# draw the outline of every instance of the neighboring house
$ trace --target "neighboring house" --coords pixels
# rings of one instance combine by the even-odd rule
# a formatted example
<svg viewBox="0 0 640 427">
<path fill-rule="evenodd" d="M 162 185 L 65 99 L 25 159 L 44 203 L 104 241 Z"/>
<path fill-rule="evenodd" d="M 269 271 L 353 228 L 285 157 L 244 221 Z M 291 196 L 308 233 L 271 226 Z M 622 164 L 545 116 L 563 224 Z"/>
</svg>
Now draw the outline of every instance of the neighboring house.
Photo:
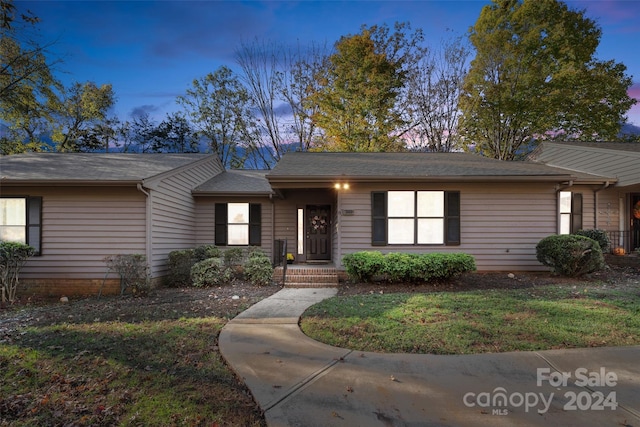
<svg viewBox="0 0 640 427">
<path fill-rule="evenodd" d="M 588 173 L 612 177 L 613 181 L 607 182 L 600 188 L 593 192 L 586 191 L 585 195 L 593 198 L 592 204 L 596 206 L 593 219 L 584 223 L 584 228 L 599 228 L 607 231 L 614 247 L 622 247 L 628 252 L 640 249 L 640 142 L 596 142 L 592 143 L 576 142 L 544 142 L 529 156 L 530 160 L 575 172 Z M 576 188 L 571 191 L 580 191 Z"/>
<path fill-rule="evenodd" d="M 505 162 L 463 153 L 287 153 L 272 171 L 225 170 L 215 156 L 190 154 L 84 154 L 40 153 L 0 157 L 0 237 L 30 242 L 39 252 L 28 262 L 21 277 L 28 291 L 52 294 L 95 293 L 102 283 L 106 270 L 103 257 L 120 253 L 141 253 L 147 256 L 154 281 L 167 276 L 167 258 L 170 251 L 211 243 L 223 247 L 256 245 L 276 260 L 280 247 L 277 243 L 286 240 L 298 263 L 332 263 L 340 269 L 343 255 L 360 250 L 419 252 L 465 252 L 474 256 L 479 270 L 492 271 L 545 270 L 535 257 L 535 246 L 544 236 L 589 227 L 605 220 L 602 212 L 594 209 L 594 202 L 618 182 L 616 176 L 571 171 L 534 162 Z M 613 211 L 606 214 L 607 221 L 614 222 Z M 116 290 L 115 280 L 109 289 Z"/>
<path fill-rule="evenodd" d="M 106 265 L 103 260 L 106 256 L 122 253 L 140 253 L 147 257 L 152 277 L 157 278 L 167 274 L 166 261 L 170 250 L 195 246 L 196 238 L 196 209 L 192 189 L 221 173 L 223 169 L 216 156 L 195 154 L 121 154 L 33 153 L 0 157 L 0 238 L 20 240 L 36 247 L 37 255 L 28 261 L 21 274 L 21 280 L 27 287 L 27 292 L 56 295 L 97 293 L 105 277 Z M 118 289 L 115 278 L 111 275 L 106 291 L 114 292 Z"/>
</svg>

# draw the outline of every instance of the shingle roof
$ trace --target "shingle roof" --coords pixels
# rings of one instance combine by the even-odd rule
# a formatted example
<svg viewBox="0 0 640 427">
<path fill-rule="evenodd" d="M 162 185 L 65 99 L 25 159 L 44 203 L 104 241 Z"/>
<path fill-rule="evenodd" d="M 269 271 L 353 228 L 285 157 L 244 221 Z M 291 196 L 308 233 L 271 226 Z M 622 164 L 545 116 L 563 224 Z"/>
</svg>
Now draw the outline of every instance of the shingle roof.
<svg viewBox="0 0 640 427">
<path fill-rule="evenodd" d="M 392 153 L 337 153 L 294 152 L 285 154 L 272 171 L 266 175 L 272 183 L 295 179 L 299 180 L 338 179 L 343 178 L 368 180 L 369 179 L 392 180 L 433 180 L 454 179 L 458 180 L 507 179 L 548 180 L 574 177 L 576 174 L 570 171 L 533 162 L 496 160 L 469 153 L 418 153 L 414 152 Z M 601 178 L 582 173 L 583 178 Z"/>
<path fill-rule="evenodd" d="M 54 182 L 108 182 L 112 183 L 141 181 L 206 158 L 210 156 L 206 154 L 158 154 L 100 153 L 30 153 L 16 155 L 0 156 L 0 182 L 5 183 L 15 181 Z"/>
<path fill-rule="evenodd" d="M 193 190 L 193 194 L 229 194 L 248 195 L 252 194 L 265 195 L 270 194 L 273 192 L 265 176 L 268 171 L 264 170 L 229 170 L 219 174 Z"/>
<path fill-rule="evenodd" d="M 599 148 L 611 150 L 634 152 L 640 153 L 640 142 L 625 142 L 621 141 L 615 142 L 590 142 L 568 141 L 569 142 L 561 141 L 554 142 L 546 142 L 553 144 L 566 145 L 587 147 L 594 148 Z"/>
</svg>

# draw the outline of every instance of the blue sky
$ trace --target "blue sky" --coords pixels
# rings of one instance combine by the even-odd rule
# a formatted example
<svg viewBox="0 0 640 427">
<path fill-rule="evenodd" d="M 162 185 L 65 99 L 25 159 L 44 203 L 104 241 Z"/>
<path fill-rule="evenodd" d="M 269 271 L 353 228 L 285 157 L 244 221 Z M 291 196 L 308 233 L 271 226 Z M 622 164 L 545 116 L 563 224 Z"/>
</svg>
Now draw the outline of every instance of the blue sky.
<svg viewBox="0 0 640 427">
<path fill-rule="evenodd" d="M 202 77 L 223 64 L 235 69 L 234 52 L 242 42 L 256 39 L 286 43 L 311 42 L 333 44 L 340 36 L 359 32 L 361 25 L 387 24 L 391 27 L 394 22 L 410 22 L 412 28 L 423 28 L 429 45 L 434 46 L 449 34 L 463 34 L 475 23 L 483 6 L 490 2 L 482 0 L 343 1 L 38 1 L 16 1 L 19 11 L 29 9 L 42 20 L 39 26 L 44 41 L 56 40 L 51 50 L 64 60 L 58 67 L 58 76 L 66 83 L 73 81 L 93 81 L 98 84 L 111 83 L 118 98 L 114 113 L 124 120 L 129 119 L 132 113 L 145 111 L 158 120 L 164 119 L 165 113 L 179 109 L 174 99 L 189 88 L 193 79 Z M 640 7 L 640 0 L 571 0 L 566 2 L 571 8 L 586 9 L 588 17 L 596 20 L 604 32 L 597 56 L 601 59 L 612 59 L 625 64 L 634 82 L 630 95 L 640 100 Z M 630 123 L 640 126 L 640 105 L 636 105 L 628 114 Z"/>
</svg>

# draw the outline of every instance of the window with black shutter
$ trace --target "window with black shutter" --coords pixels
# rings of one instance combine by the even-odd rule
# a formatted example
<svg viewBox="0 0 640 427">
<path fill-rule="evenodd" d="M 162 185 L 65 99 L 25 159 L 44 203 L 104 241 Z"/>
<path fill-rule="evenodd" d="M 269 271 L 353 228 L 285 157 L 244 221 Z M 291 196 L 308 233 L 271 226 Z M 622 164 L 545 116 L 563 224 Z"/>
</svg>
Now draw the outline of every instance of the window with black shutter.
<svg viewBox="0 0 640 427">
<path fill-rule="evenodd" d="M 215 244 L 219 246 L 243 246 L 247 245 L 256 246 L 261 246 L 261 204 L 239 203 L 215 203 Z"/>
<path fill-rule="evenodd" d="M 0 240 L 17 242 L 27 244 L 35 249 L 35 255 L 41 255 L 42 217 L 42 197 L 4 197 L 0 199 Z"/>
<path fill-rule="evenodd" d="M 386 192 L 372 192 L 372 245 L 391 245 L 395 244 L 430 245 L 434 244 L 455 245 L 460 245 L 461 240 L 460 221 L 460 193 L 445 191 L 388 191 Z"/>
</svg>

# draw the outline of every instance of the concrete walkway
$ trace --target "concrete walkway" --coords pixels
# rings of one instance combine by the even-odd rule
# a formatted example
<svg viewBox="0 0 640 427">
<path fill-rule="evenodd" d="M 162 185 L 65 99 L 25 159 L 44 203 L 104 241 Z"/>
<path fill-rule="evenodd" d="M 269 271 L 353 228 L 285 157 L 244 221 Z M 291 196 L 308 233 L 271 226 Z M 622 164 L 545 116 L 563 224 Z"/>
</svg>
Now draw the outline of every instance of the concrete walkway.
<svg viewBox="0 0 640 427">
<path fill-rule="evenodd" d="M 640 346 L 452 356 L 369 353 L 333 347 L 313 341 L 301 332 L 298 325 L 299 317 L 306 308 L 336 294 L 336 288 L 285 289 L 256 304 L 228 323 L 220 333 L 219 347 L 223 356 L 248 386 L 265 414 L 268 425 L 272 427 L 287 426 L 535 426 L 640 426 Z"/>
</svg>

